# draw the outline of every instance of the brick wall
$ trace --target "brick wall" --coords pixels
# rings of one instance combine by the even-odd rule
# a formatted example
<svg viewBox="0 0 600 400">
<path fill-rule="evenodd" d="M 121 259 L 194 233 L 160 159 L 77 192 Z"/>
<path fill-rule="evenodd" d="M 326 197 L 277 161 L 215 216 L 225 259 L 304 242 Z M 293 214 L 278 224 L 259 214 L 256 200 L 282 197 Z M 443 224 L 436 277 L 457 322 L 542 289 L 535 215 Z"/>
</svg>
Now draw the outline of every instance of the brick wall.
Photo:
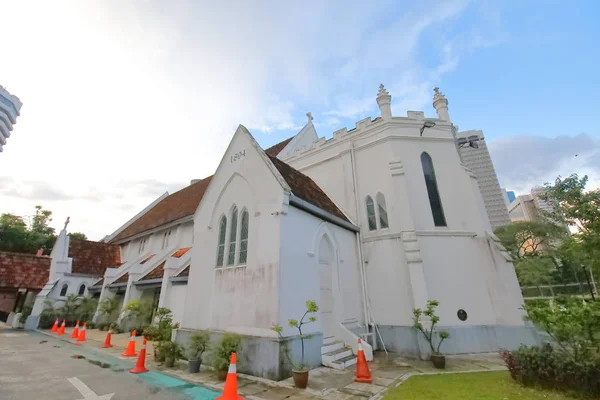
<svg viewBox="0 0 600 400">
<path fill-rule="evenodd" d="M 18 253 L 8 252 L 0 252 L 0 290 L 7 289 L 11 289 L 26 288 L 32 290 L 41 290 L 48 280 L 51 259 L 49 257 Z"/>
</svg>

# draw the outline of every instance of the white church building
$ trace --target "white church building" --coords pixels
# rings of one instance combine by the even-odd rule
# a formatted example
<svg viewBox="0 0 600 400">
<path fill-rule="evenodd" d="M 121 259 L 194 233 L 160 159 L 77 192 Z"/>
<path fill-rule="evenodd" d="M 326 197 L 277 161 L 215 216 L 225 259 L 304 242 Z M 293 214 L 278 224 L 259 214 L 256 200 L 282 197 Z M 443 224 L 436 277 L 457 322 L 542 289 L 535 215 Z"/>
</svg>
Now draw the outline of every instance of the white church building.
<svg viewBox="0 0 600 400">
<path fill-rule="evenodd" d="M 446 98 L 436 87 L 433 103 L 438 118 L 426 118 L 422 111 L 408 111 L 406 118 L 392 116 L 390 96 L 382 85 L 376 98 L 382 116 L 360 120 L 352 130 L 340 129 L 328 140 L 318 137 L 309 112 L 307 123 L 298 134 L 264 151 L 245 127 L 239 125 L 215 173 L 173 194 L 164 194 L 102 242 L 120 247 L 121 265 L 107 265 L 103 277 L 92 282 L 86 290 L 101 297 L 117 296 L 125 306 L 130 300 L 146 300 L 171 309 L 180 327 L 173 336 L 184 345 L 194 330 L 209 330 L 216 336 L 232 331 L 243 335 L 238 358 L 239 371 L 279 380 L 290 373 L 281 352 L 282 344 L 270 327 L 276 323 L 284 326 L 284 336 L 294 335 L 286 320 L 303 316 L 305 300 L 315 300 L 320 307 L 316 323 L 306 326 L 312 335 L 307 347 L 308 363 L 343 368 L 354 363 L 358 337 L 365 339 L 368 359 L 376 348 L 424 357 L 429 349 L 412 327 L 412 310 L 432 299 L 439 301 L 440 328 L 452 334 L 440 350 L 447 354 L 490 352 L 539 342 L 535 330 L 523 321 L 523 300 L 511 259 L 492 232 L 475 175 L 461 163 Z M 291 348 L 297 352 L 297 343 L 292 340 Z"/>
</svg>

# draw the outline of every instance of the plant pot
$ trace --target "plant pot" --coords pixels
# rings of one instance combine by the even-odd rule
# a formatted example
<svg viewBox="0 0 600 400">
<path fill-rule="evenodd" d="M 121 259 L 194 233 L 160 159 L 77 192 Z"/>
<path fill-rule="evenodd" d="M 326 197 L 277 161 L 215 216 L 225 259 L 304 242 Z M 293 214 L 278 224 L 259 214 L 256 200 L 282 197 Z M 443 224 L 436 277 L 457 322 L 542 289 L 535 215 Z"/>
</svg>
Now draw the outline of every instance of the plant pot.
<svg viewBox="0 0 600 400">
<path fill-rule="evenodd" d="M 188 369 L 189 373 L 198 373 L 200 369 L 201 364 L 201 360 L 188 360 Z"/>
<path fill-rule="evenodd" d="M 165 356 L 164 360 L 166 368 L 167 367 L 173 367 L 175 363 L 175 358 L 171 356 Z"/>
<path fill-rule="evenodd" d="M 308 383 L 309 371 L 296 371 L 292 370 L 293 378 L 295 386 L 295 387 L 299 388 L 304 389 L 306 388 Z"/>
<path fill-rule="evenodd" d="M 444 355 L 440 355 L 439 354 L 435 355 L 431 355 L 431 360 L 435 368 L 442 369 L 444 369 L 445 368 L 446 360 Z"/>
<path fill-rule="evenodd" d="M 217 370 L 217 378 L 221 381 L 225 381 L 228 373 L 228 370 Z"/>
</svg>

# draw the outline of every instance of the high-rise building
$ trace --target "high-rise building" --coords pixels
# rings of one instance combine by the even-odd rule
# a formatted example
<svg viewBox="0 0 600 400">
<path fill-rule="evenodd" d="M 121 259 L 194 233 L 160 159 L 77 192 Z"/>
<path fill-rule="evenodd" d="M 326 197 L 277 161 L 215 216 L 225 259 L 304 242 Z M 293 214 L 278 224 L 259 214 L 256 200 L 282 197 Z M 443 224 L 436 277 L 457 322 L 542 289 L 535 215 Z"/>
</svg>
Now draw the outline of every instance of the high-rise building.
<svg viewBox="0 0 600 400">
<path fill-rule="evenodd" d="M 9 93 L 3 86 L 0 86 L 0 152 L 3 152 L 3 146 L 7 144 L 7 140 L 10 136 L 17 118 L 20 114 L 20 110 L 22 106 L 22 103 L 18 97 Z"/>
<path fill-rule="evenodd" d="M 507 225 L 511 222 L 508 212 L 504 194 L 501 188 L 485 141 L 482 131 L 478 130 L 471 130 L 469 131 L 459 132 L 457 136 L 458 147 L 463 163 L 474 173 L 477 178 L 479 188 L 482 195 L 489 220 L 493 230 L 501 226 Z"/>
</svg>

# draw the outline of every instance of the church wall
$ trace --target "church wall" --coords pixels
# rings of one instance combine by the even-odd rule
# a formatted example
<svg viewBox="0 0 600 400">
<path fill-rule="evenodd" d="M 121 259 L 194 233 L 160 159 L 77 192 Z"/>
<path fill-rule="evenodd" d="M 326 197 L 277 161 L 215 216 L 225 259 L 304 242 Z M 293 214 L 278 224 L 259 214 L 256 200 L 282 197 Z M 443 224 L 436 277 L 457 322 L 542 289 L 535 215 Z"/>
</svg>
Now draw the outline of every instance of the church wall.
<svg viewBox="0 0 600 400">
<path fill-rule="evenodd" d="M 360 276 L 355 233 L 322 220 L 308 213 L 290 206 L 287 214 L 282 218 L 281 247 L 280 317 L 277 322 L 284 327 L 284 336 L 298 333 L 294 329 L 287 327 L 288 319 L 299 319 L 305 311 L 305 302 L 310 299 L 320 303 L 320 284 L 319 245 L 322 235 L 329 235 L 333 247 L 336 260 L 332 266 L 333 274 L 332 285 L 334 301 L 334 312 L 337 324 L 343 323 L 351 325 L 350 329 L 363 320 L 362 295 L 360 283 Z M 306 326 L 307 333 L 322 332 L 321 320 L 317 314 L 317 322 Z"/>
<path fill-rule="evenodd" d="M 121 244 L 121 252 L 124 262 L 130 261 L 140 257 L 140 243 L 146 237 L 146 242 L 143 253 L 146 254 L 159 254 L 162 250 L 164 234 L 167 230 L 171 230 L 171 234 L 168 245 L 171 247 L 175 246 L 178 248 L 191 247 L 193 243 L 193 220 L 185 223 L 174 226 L 154 232 L 128 242 Z"/>
<path fill-rule="evenodd" d="M 186 294 L 188 286 L 187 284 L 173 284 L 169 282 L 170 287 L 168 289 L 167 295 L 165 299 L 165 303 L 163 306 L 168 308 L 172 311 L 173 315 L 173 322 L 181 324 L 183 317 L 185 308 Z"/>
</svg>

